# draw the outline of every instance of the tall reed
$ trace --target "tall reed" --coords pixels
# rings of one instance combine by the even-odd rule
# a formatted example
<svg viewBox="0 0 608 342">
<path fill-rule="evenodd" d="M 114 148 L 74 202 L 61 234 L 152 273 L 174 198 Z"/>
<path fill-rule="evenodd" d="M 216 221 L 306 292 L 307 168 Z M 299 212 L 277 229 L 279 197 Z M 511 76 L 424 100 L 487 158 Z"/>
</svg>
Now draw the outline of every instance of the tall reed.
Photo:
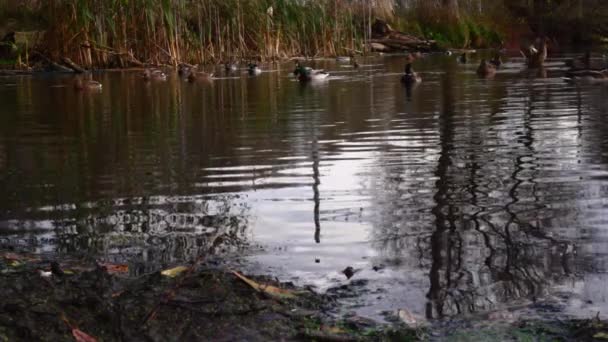
<svg viewBox="0 0 608 342">
<path fill-rule="evenodd" d="M 242 58 L 273 58 L 297 55 L 340 55 L 363 50 L 372 10 L 376 11 L 373 16 L 390 16 L 394 0 L 46 0 L 43 10 L 49 25 L 45 41 L 47 53 L 55 58 L 68 57 L 85 66 L 122 66 L 133 60 L 149 63 L 177 64 L 181 62 L 200 63 Z"/>
</svg>

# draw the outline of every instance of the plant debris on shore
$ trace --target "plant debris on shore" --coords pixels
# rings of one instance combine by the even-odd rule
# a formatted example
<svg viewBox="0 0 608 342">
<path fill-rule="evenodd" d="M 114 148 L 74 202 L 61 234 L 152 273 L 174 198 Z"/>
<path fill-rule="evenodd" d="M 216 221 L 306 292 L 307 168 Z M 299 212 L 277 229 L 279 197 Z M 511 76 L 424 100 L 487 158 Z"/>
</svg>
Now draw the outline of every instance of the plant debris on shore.
<svg viewBox="0 0 608 342">
<path fill-rule="evenodd" d="M 300 340 L 351 341 L 390 336 L 380 327 L 357 324 L 361 320 L 338 321 L 326 313 L 332 301 L 325 297 L 262 277 L 247 277 L 239 273 L 213 268 L 201 262 L 169 268 L 163 271 L 137 276 L 128 276 L 128 265 L 96 264 L 82 264 L 78 262 L 51 263 L 35 256 L 4 253 L 0 259 L 0 287 L 4 290 L 0 303 L 0 341 L 33 340 L 122 341 L 170 341 L 203 340 L 224 341 L 245 340 L 249 341 L 288 340 Z M 416 331 L 405 329 L 400 334 L 416 338 Z"/>
</svg>

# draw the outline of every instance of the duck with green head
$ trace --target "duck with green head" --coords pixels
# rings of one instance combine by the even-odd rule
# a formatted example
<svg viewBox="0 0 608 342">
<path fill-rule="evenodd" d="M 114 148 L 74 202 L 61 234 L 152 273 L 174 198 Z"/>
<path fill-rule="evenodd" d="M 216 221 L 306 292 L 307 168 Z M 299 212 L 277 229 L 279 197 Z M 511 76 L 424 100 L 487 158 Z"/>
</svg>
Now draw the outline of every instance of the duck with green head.
<svg viewBox="0 0 608 342">
<path fill-rule="evenodd" d="M 296 78 L 302 82 L 325 80 L 330 74 L 322 70 L 316 70 L 309 67 L 304 67 L 298 60 L 296 63 L 296 68 L 293 73 Z"/>
<path fill-rule="evenodd" d="M 411 63 L 407 63 L 405 66 L 405 71 L 401 78 L 401 82 L 407 85 L 410 85 L 422 82 L 421 76 L 414 72 Z"/>
<path fill-rule="evenodd" d="M 249 63 L 248 66 L 248 71 L 249 75 L 254 76 L 258 75 L 262 73 L 262 71 L 258 66 L 257 64 L 253 63 Z"/>
</svg>

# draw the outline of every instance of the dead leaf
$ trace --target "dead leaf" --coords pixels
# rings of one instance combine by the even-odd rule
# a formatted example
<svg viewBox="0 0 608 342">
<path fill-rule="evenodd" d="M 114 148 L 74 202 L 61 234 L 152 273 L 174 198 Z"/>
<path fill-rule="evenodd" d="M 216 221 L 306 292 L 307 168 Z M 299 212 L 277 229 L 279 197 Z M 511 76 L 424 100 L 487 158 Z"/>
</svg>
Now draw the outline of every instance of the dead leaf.
<svg viewBox="0 0 608 342">
<path fill-rule="evenodd" d="M 168 277 L 174 278 L 176 277 L 185 271 L 189 269 L 188 268 L 184 266 L 178 266 L 173 268 L 165 270 L 162 271 L 161 274 Z"/>
<path fill-rule="evenodd" d="M 593 336 L 594 339 L 599 339 L 608 340 L 608 333 L 603 332 L 599 332 L 594 335 Z"/>
<path fill-rule="evenodd" d="M 323 331 L 325 333 L 337 335 L 346 333 L 346 331 L 339 327 L 335 326 L 328 326 L 322 325 L 321 327 L 321 331 Z"/>
<path fill-rule="evenodd" d="M 124 264 L 117 264 L 101 263 L 98 265 L 104 268 L 105 268 L 107 273 L 110 274 L 117 274 L 128 273 L 129 269 L 128 265 Z"/>
<path fill-rule="evenodd" d="M 72 334 L 77 342 L 97 342 L 97 340 L 93 337 L 76 328 L 72 329 Z"/>
<path fill-rule="evenodd" d="M 250 286 L 254 289 L 259 292 L 265 293 L 273 297 L 281 299 L 287 299 L 296 298 L 295 292 L 268 285 L 260 284 L 254 281 L 235 271 L 232 273 Z"/>
<path fill-rule="evenodd" d="M 399 309 L 398 312 L 398 316 L 400 320 L 408 325 L 413 326 L 417 325 L 418 321 L 414 315 L 406 309 Z"/>
<path fill-rule="evenodd" d="M 18 267 L 22 265 L 23 265 L 23 263 L 19 261 L 15 260 L 11 260 L 8 264 L 9 266 L 14 267 Z"/>
</svg>

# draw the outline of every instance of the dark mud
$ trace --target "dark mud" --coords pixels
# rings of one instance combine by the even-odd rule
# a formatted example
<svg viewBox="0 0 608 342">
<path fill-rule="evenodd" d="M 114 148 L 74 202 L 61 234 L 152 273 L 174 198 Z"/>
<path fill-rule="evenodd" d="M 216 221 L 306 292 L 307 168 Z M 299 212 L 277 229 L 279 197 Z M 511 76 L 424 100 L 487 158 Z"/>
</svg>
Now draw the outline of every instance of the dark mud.
<svg viewBox="0 0 608 342">
<path fill-rule="evenodd" d="M 293 340 L 298 341 L 415 340 L 420 332 L 404 328 L 397 330 L 375 325 L 364 319 L 353 317 L 337 320 L 327 313 L 335 303 L 330 298 L 262 277 L 251 277 L 259 284 L 274 286 L 294 292 L 294 298 L 277 298 L 256 290 L 229 271 L 220 269 L 204 262 L 183 266 L 187 269 L 175 277 L 169 277 L 158 272 L 137 277 L 130 277 L 122 265 L 83 265 L 76 262 L 63 262 L 52 267 L 50 261 L 6 252 L 0 263 L 0 286 L 2 293 L 0 300 L 0 341 L 30 341 L 35 340 L 74 341 L 74 333 L 82 332 L 100 341 L 250 341 Z"/>
</svg>

